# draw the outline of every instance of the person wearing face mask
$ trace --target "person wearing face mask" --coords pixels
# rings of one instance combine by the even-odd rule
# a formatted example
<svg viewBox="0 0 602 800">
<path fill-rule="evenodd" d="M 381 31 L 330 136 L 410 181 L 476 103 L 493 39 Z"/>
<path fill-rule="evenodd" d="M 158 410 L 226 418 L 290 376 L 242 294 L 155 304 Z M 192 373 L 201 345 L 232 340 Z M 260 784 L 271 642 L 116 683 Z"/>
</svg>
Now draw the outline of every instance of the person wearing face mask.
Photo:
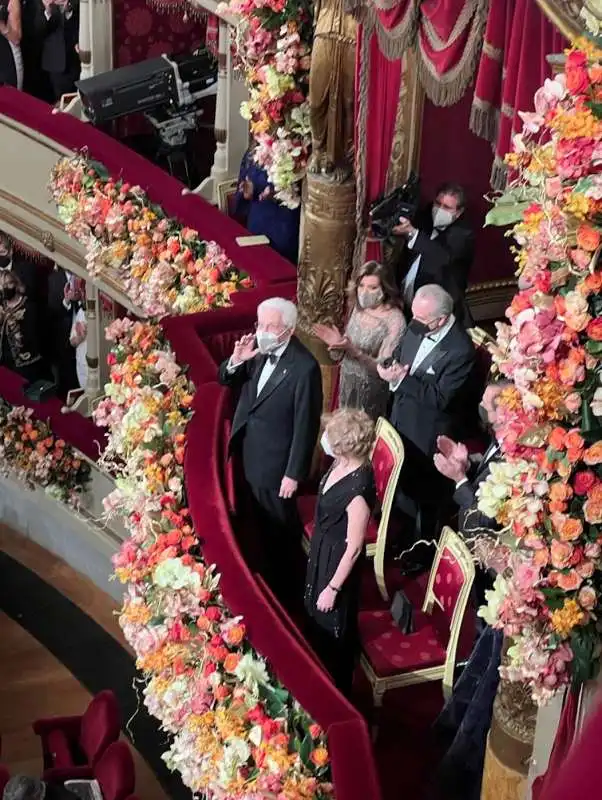
<svg viewBox="0 0 602 800">
<path fill-rule="evenodd" d="M 29 384 L 50 377 L 50 371 L 40 352 L 36 315 L 31 303 L 28 299 L 23 282 L 11 269 L 0 270 L 0 364 L 23 377 Z"/>
<path fill-rule="evenodd" d="M 378 367 L 380 377 L 389 383 L 393 398 L 390 420 L 401 436 L 405 446 L 405 459 L 396 496 L 398 509 L 405 518 L 404 530 L 414 531 L 416 540 L 438 538 L 449 501 L 449 488 L 434 467 L 433 458 L 439 436 L 462 438 L 471 383 L 475 376 L 476 354 L 470 337 L 454 317 L 452 297 L 440 286 L 432 283 L 417 290 L 412 305 L 412 320 L 405 335 L 394 352 L 392 365 Z M 415 552 L 416 569 L 429 566 L 434 549 L 421 547 Z"/>
<path fill-rule="evenodd" d="M 302 597 L 301 586 L 295 583 L 297 559 L 301 554 L 302 528 L 296 507 L 295 496 L 300 483 L 308 477 L 318 436 L 323 401 L 321 375 L 318 362 L 294 335 L 297 318 L 297 307 L 290 301 L 280 298 L 271 298 L 258 305 L 256 334 L 245 335 L 236 342 L 232 356 L 221 364 L 218 377 L 222 384 L 239 389 L 240 394 L 232 425 L 230 452 L 241 454 L 243 471 L 252 499 L 252 508 L 261 540 L 262 560 L 261 568 L 277 596 L 290 607 Z"/>
<path fill-rule="evenodd" d="M 341 360 L 338 406 L 363 409 L 375 420 L 386 413 L 389 397 L 388 385 L 378 376 L 377 365 L 391 356 L 405 330 L 406 324 L 397 291 L 382 264 L 371 260 L 362 266 L 349 285 L 348 292 L 350 314 L 343 334 L 334 326 L 316 324 L 313 329 L 315 335 L 325 342 L 333 360 Z"/>
<path fill-rule="evenodd" d="M 364 543 L 368 523 L 376 502 L 374 478 L 369 457 L 375 434 L 374 422 L 364 411 L 353 409 L 341 409 L 324 417 L 324 431 L 321 441 L 322 450 L 335 460 L 320 482 L 314 528 L 306 572 L 305 607 L 311 622 L 309 634 L 310 642 L 339 689 L 347 696 L 351 694 L 353 674 L 358 651 L 357 622 Z"/>
<path fill-rule="evenodd" d="M 393 234 L 402 238 L 392 257 L 397 266 L 401 291 L 406 307 L 410 307 L 417 290 L 422 286 L 431 283 L 436 283 L 444 287 L 454 299 L 454 313 L 459 322 L 468 328 L 474 324 L 470 310 L 465 298 L 470 269 L 474 258 L 474 234 L 464 216 L 466 202 L 464 189 L 457 184 L 445 183 L 438 189 L 435 201 L 421 212 L 415 225 L 408 218 L 400 217 L 399 224 L 393 228 Z"/>
</svg>

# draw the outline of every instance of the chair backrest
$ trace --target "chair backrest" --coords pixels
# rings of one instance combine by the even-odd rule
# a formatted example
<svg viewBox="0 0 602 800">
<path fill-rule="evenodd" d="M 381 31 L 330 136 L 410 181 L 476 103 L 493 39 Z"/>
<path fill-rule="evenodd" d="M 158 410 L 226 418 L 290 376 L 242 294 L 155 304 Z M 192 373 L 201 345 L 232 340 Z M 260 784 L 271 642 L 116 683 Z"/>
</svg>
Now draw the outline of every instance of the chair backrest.
<svg viewBox="0 0 602 800">
<path fill-rule="evenodd" d="M 10 774 L 8 769 L 4 765 L 0 765 L 0 797 L 2 797 L 4 789 L 10 778 Z"/>
<path fill-rule="evenodd" d="M 111 744 L 104 753 L 94 768 L 94 777 L 98 783 L 102 792 L 103 800 L 123 800 L 134 792 L 135 784 L 135 771 L 133 759 L 128 745 L 122 741 L 118 741 Z"/>
<path fill-rule="evenodd" d="M 375 442 L 371 454 L 371 459 L 378 497 L 381 507 L 381 516 L 378 530 L 374 560 L 374 570 L 379 590 L 383 599 L 388 600 L 388 594 L 384 580 L 384 563 L 388 528 L 397 485 L 405 454 L 402 441 L 398 433 L 388 421 L 381 417 L 377 421 Z"/>
<path fill-rule="evenodd" d="M 436 557 L 431 570 L 422 611 L 432 616 L 433 622 L 448 638 L 443 680 L 443 692 L 446 697 L 450 695 L 453 684 L 456 656 L 467 605 L 475 575 L 475 565 L 471 554 L 461 537 L 450 528 L 446 526 L 442 532 Z"/>
<path fill-rule="evenodd" d="M 220 182 L 217 186 L 217 204 L 220 211 L 228 216 L 232 216 L 231 200 L 237 189 L 238 185 L 238 181 L 235 179 Z"/>
<path fill-rule="evenodd" d="M 110 744 L 118 739 L 120 731 L 120 718 L 119 707 L 115 696 L 111 690 L 104 690 L 95 696 L 82 716 L 79 740 L 80 747 L 87 756 L 88 764 L 95 765 Z"/>
</svg>

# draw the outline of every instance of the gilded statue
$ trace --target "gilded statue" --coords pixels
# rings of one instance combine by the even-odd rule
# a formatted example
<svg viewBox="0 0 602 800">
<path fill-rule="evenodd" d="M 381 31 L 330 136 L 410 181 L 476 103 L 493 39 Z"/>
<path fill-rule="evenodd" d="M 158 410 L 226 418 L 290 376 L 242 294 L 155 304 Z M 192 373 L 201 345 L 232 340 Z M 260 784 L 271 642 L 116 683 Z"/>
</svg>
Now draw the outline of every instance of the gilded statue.
<svg viewBox="0 0 602 800">
<path fill-rule="evenodd" d="M 309 89 L 310 119 L 312 135 L 312 155 L 308 168 L 310 173 L 323 175 L 336 183 L 342 183 L 353 174 L 355 59 L 357 24 L 353 16 L 345 11 L 345 0 L 317 0 L 314 9 L 315 26 Z"/>
</svg>

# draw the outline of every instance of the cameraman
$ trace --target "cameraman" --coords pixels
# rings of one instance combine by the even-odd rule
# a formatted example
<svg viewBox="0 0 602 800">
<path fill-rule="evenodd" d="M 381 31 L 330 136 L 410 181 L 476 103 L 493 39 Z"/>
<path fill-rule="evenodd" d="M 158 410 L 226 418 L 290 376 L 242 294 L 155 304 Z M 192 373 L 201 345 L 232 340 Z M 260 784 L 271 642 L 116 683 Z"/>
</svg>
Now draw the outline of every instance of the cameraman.
<svg viewBox="0 0 602 800">
<path fill-rule="evenodd" d="M 46 23 L 45 36 L 42 49 L 42 69 L 48 73 L 52 88 L 54 102 L 57 103 L 63 95 L 75 92 L 75 81 L 79 80 L 80 70 L 80 63 L 78 51 L 79 27 L 79 0 L 43 0 Z"/>
<path fill-rule="evenodd" d="M 23 65 L 20 46 L 22 33 L 21 20 L 21 9 L 20 0 L 0 0 L 0 84 L 6 84 L 22 90 L 23 83 Z"/>
<path fill-rule="evenodd" d="M 474 234 L 464 217 L 465 193 L 462 187 L 453 183 L 444 183 L 438 190 L 435 201 L 424 209 L 419 215 L 415 225 L 409 219 L 402 217 L 392 231 L 395 236 L 402 238 L 393 255 L 396 270 L 405 308 L 409 310 L 417 290 L 422 286 L 435 283 L 445 288 L 454 300 L 454 313 L 459 322 L 469 328 L 474 323 L 465 297 L 469 273 L 474 255 Z"/>
</svg>

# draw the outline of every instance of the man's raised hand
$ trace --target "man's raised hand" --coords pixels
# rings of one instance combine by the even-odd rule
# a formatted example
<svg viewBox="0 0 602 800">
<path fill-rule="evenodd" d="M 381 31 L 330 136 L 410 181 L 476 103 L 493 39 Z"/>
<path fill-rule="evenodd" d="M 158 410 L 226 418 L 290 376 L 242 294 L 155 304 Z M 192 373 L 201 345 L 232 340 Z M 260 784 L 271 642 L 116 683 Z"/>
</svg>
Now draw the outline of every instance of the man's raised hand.
<svg viewBox="0 0 602 800">
<path fill-rule="evenodd" d="M 232 358 L 232 362 L 234 366 L 238 365 L 251 359 L 259 352 L 255 340 L 255 334 L 245 334 L 235 343 Z"/>
</svg>

